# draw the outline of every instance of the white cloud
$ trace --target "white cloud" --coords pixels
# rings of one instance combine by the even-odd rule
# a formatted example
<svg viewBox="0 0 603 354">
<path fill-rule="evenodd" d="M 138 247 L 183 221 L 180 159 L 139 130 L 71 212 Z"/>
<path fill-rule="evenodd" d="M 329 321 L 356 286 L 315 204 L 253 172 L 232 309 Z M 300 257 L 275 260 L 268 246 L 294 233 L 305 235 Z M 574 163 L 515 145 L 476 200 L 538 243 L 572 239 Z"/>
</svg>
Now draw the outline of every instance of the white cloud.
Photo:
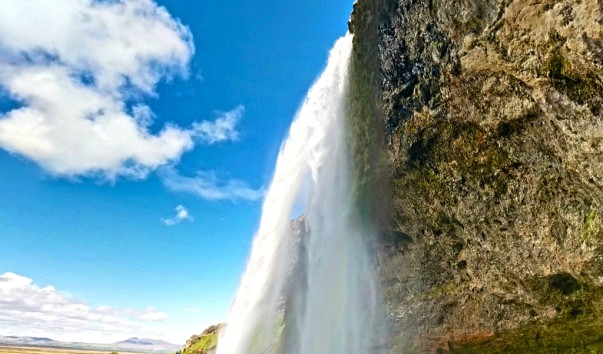
<svg viewBox="0 0 603 354">
<path fill-rule="evenodd" d="M 195 177 L 188 177 L 180 175 L 173 167 L 167 167 L 160 170 L 160 176 L 165 187 L 176 192 L 182 192 L 191 194 L 207 200 L 244 200 L 257 201 L 264 197 L 264 190 L 256 190 L 251 188 L 244 182 L 239 180 L 233 179 L 225 181 L 219 179 L 215 173 L 209 172 L 199 171 Z"/>
<path fill-rule="evenodd" d="M 153 322 L 162 321 L 166 319 L 168 315 L 164 313 L 156 310 L 154 307 L 146 307 L 141 313 L 137 315 L 137 319 L 142 321 L 149 322 Z"/>
<path fill-rule="evenodd" d="M 198 140 L 210 143 L 237 139 L 236 125 L 243 112 L 242 106 L 223 114 L 213 122 L 197 122 L 186 130 L 167 123 L 156 135 L 147 129 L 154 118 L 149 106 L 131 103 L 145 95 L 154 95 L 154 88 L 159 81 L 177 75 L 186 75 L 189 61 L 194 52 L 191 31 L 152 0 L 61 0 L 61 6 L 46 0 L 3 0 L 0 16 L 0 87 L 22 106 L 7 112 L 0 112 L 0 148 L 32 160 L 52 174 L 66 176 L 97 174 L 109 179 L 123 176 L 142 178 L 157 167 L 178 161 L 183 153 L 191 149 Z"/>
<path fill-rule="evenodd" d="M 68 341 L 77 340 L 91 342 L 111 342 L 123 339 L 131 335 L 154 334 L 145 332 L 146 323 L 164 321 L 168 315 L 151 307 L 147 307 L 143 309 L 121 309 L 105 306 L 94 308 L 84 303 L 61 294 L 52 286 L 41 287 L 33 283 L 31 279 L 12 273 L 5 273 L 0 276 L 0 335 L 23 335 L 50 336 L 54 339 Z"/>
<path fill-rule="evenodd" d="M 193 219 L 189 212 L 184 206 L 180 205 L 175 208 L 176 214 L 173 218 L 162 219 L 162 222 L 167 226 L 173 226 L 178 224 L 185 220 L 191 220 Z"/>
<path fill-rule="evenodd" d="M 205 121 L 193 124 L 193 129 L 197 137 L 210 144 L 230 140 L 237 140 L 239 136 L 236 126 L 242 117 L 244 110 L 244 106 L 239 106 L 228 112 L 218 112 L 219 116 L 214 122 Z"/>
</svg>

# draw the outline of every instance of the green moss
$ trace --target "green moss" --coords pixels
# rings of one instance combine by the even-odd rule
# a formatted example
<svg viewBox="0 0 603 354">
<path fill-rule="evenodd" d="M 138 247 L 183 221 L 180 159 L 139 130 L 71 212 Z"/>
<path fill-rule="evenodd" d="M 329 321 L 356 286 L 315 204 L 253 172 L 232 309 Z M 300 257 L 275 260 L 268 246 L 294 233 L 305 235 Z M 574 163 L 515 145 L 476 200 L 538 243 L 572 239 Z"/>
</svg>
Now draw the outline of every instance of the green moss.
<svg viewBox="0 0 603 354">
<path fill-rule="evenodd" d="M 448 298 L 449 297 L 457 293 L 458 292 L 458 288 L 456 285 L 449 283 L 442 285 L 434 288 L 430 291 L 427 294 L 427 298 L 432 299 L 438 299 L 444 297 Z"/>
<path fill-rule="evenodd" d="M 434 126 L 422 133 L 420 139 L 409 148 L 409 163 L 423 167 L 433 166 L 444 163 L 446 164 L 453 163 L 459 164 L 461 169 L 480 166 L 473 166 L 476 162 L 471 153 L 478 153 L 487 154 L 491 152 L 489 148 L 485 143 L 486 133 L 478 124 L 470 122 L 451 123 L 445 122 Z M 486 164 L 480 163 L 483 168 Z"/>
<path fill-rule="evenodd" d="M 598 210 L 595 204 L 592 204 L 589 213 L 585 216 L 583 225 L 582 234 L 582 239 L 585 241 L 589 240 L 593 236 L 598 220 Z"/>
<path fill-rule="evenodd" d="M 566 94 L 570 100 L 582 105 L 590 103 L 593 99 L 601 97 L 603 90 L 603 84 L 597 75 L 591 71 L 581 73 L 573 67 L 569 60 L 562 55 L 559 49 L 554 49 L 549 55 L 548 59 L 545 63 L 543 70 L 543 74 L 550 78 L 555 89 Z"/>
<path fill-rule="evenodd" d="M 469 21 L 465 23 L 464 27 L 466 28 L 468 32 L 471 32 L 477 34 L 481 33 L 485 25 L 484 24 L 484 20 L 480 18 L 476 17 L 472 17 Z"/>
<path fill-rule="evenodd" d="M 500 333 L 479 343 L 465 343 L 461 342 L 451 343 L 451 352 L 464 354 L 485 353 L 497 354 L 501 353 L 532 354 L 566 353 L 585 354 L 603 353 L 603 324 L 590 319 L 572 320 L 563 319 L 551 322 L 541 322 L 528 326 L 521 327 L 516 330 Z"/>
<path fill-rule="evenodd" d="M 497 172 L 509 165 L 510 161 L 508 154 L 496 144 L 494 139 L 489 138 L 488 133 L 477 124 L 472 122 L 452 123 L 445 122 L 432 126 L 419 134 L 419 138 L 409 149 L 406 169 L 421 171 L 420 178 L 416 183 L 425 190 L 435 192 L 439 198 L 446 202 L 454 202 L 454 195 L 447 186 L 458 185 L 459 180 L 476 188 L 488 190 L 493 197 L 499 196 L 506 191 L 507 185 L 504 178 L 497 176 Z"/>
<path fill-rule="evenodd" d="M 218 338 L 219 334 L 216 330 L 215 332 L 201 335 L 188 349 L 181 354 L 207 354 L 211 350 L 216 348 L 218 343 Z"/>
</svg>

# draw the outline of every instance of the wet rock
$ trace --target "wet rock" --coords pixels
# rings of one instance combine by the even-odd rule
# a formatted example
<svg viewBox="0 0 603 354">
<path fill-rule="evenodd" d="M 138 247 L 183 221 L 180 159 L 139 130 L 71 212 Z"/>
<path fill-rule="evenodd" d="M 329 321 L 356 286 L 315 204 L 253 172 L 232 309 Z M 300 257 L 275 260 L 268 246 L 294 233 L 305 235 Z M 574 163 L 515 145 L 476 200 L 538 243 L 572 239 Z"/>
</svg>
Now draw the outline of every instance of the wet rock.
<svg viewBox="0 0 603 354">
<path fill-rule="evenodd" d="M 432 0 L 359 0 L 349 25 L 355 36 L 351 100 L 352 134 L 358 146 L 354 151 L 361 200 L 368 206 L 367 213 L 381 229 L 378 250 L 383 293 L 392 324 L 392 344 L 397 350 L 457 351 L 481 342 L 491 352 L 527 348 L 532 352 L 563 352 L 553 348 L 592 348 L 603 335 L 603 223 L 603 12 L 600 0 L 478 0 L 456 1 Z"/>
</svg>

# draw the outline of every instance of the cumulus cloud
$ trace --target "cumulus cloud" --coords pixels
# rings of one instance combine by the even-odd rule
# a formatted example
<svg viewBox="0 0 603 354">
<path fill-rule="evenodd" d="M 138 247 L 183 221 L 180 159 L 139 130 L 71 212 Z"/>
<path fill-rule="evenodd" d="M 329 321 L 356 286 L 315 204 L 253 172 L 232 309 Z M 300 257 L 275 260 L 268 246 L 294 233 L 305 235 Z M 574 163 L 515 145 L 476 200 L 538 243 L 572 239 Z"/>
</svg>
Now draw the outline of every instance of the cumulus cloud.
<svg viewBox="0 0 603 354">
<path fill-rule="evenodd" d="M 162 219 L 162 222 L 167 226 L 173 226 L 178 224 L 186 220 L 193 220 L 192 216 L 190 216 L 189 212 L 184 206 L 180 205 L 175 208 L 176 214 L 173 218 Z"/>
<path fill-rule="evenodd" d="M 243 113 L 242 107 L 221 114 L 215 121 L 196 122 L 187 130 L 168 123 L 155 134 L 148 130 L 154 116 L 148 105 L 131 103 L 146 95 L 153 95 L 157 82 L 177 75 L 186 76 L 189 62 L 194 50 L 190 30 L 152 0 L 61 0 L 61 6 L 45 0 L 3 0 L 0 16 L 0 88 L 18 103 L 18 108 L 0 114 L 0 148 L 32 160 L 54 175 L 71 176 L 96 174 L 111 179 L 121 176 L 141 178 L 159 166 L 175 162 L 198 141 L 213 143 L 237 138 L 236 124 Z"/>
<path fill-rule="evenodd" d="M 243 200 L 256 201 L 262 199 L 264 194 L 264 190 L 256 190 L 251 188 L 244 182 L 236 179 L 226 180 L 222 180 L 213 172 L 198 171 L 196 176 L 190 177 L 180 175 L 177 170 L 172 167 L 165 167 L 160 172 L 160 176 L 165 187 L 173 191 L 191 194 L 207 200 Z"/>
<path fill-rule="evenodd" d="M 152 307 L 141 309 L 121 309 L 105 306 L 94 308 L 81 301 L 63 295 L 51 286 L 41 287 L 33 283 L 32 279 L 12 273 L 5 273 L 0 276 L 0 334 L 7 335 L 28 335 L 51 336 L 55 339 L 70 341 L 77 336 L 79 340 L 94 342 L 107 342 L 123 339 L 126 334 L 142 333 L 145 323 L 161 321 L 167 319 L 167 314 L 159 311 Z"/>
</svg>

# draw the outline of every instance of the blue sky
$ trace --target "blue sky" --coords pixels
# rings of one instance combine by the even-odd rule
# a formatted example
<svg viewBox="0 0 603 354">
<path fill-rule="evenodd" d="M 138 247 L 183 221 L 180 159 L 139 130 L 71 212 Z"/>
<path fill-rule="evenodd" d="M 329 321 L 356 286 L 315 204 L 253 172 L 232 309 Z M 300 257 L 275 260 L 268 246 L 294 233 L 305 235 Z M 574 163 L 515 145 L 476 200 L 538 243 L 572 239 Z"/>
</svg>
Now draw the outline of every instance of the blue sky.
<svg viewBox="0 0 603 354">
<path fill-rule="evenodd" d="M 180 343 L 210 324 L 224 320 L 238 284 L 260 216 L 262 190 L 268 186 L 280 144 L 304 95 L 324 66 L 330 46 L 346 31 L 353 0 L 262 1 L 136 0 L 96 3 L 91 0 L 66 0 L 60 11 L 44 0 L 5 0 L 0 7 L 0 256 L 0 335 L 43 335 L 63 340 L 112 341 L 131 336 L 158 337 Z M 71 320 L 60 316 L 72 312 Z M 24 305 L 23 298 L 35 299 Z"/>
</svg>

